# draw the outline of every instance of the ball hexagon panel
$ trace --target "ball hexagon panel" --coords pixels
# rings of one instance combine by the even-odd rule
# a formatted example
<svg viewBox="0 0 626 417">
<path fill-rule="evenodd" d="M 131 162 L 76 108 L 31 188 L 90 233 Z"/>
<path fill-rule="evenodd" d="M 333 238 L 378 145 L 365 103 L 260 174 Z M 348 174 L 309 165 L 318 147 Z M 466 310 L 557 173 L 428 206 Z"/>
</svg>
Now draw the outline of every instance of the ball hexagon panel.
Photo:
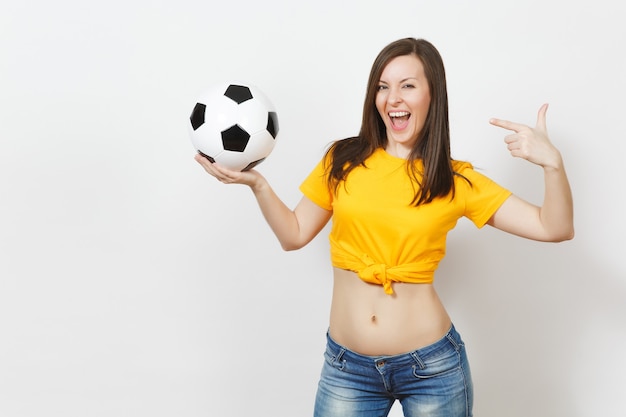
<svg viewBox="0 0 626 417">
<path fill-rule="evenodd" d="M 244 129 L 251 134 L 266 130 L 268 115 L 268 108 L 264 103 L 259 100 L 249 100 L 239 105 L 237 111 L 237 123 Z"/>
<path fill-rule="evenodd" d="M 266 157 L 267 149 L 273 147 L 274 143 L 274 139 L 269 132 L 264 130 L 259 132 L 252 134 L 246 148 L 246 157 L 251 161 L 252 161 Z"/>
<path fill-rule="evenodd" d="M 249 165 L 250 161 L 245 157 L 243 153 L 237 152 L 223 151 L 214 157 L 215 161 L 221 165 L 233 170 L 242 171 L 245 167 Z"/>
<path fill-rule="evenodd" d="M 199 97 L 190 118 L 191 123 L 194 130 L 198 130 L 206 126 L 210 126 L 210 129 L 224 130 L 237 123 L 238 111 L 238 104 L 223 95 L 216 95 L 212 90 Z M 199 114 L 204 108 L 204 117 Z"/>
</svg>

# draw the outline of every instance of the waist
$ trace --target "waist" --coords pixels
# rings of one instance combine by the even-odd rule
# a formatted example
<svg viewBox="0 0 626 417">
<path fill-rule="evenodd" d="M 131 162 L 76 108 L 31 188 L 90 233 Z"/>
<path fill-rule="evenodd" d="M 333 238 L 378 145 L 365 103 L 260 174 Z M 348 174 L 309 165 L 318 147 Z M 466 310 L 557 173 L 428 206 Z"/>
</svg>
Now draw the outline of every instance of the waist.
<svg viewBox="0 0 626 417">
<path fill-rule="evenodd" d="M 451 321 L 432 284 L 416 284 L 400 283 L 396 285 L 394 295 L 390 296 L 381 291 L 379 285 L 373 285 L 362 280 L 353 272 L 335 268 L 330 320 L 330 334 L 338 342 L 357 352 L 365 354 L 392 354 L 404 352 L 429 344 L 440 338 L 450 327 Z"/>
<path fill-rule="evenodd" d="M 445 346 L 450 345 L 455 348 L 463 343 L 462 339 L 452 322 L 448 329 L 441 337 L 426 345 L 397 354 L 387 355 L 383 354 L 367 355 L 356 352 L 338 342 L 331 336 L 330 332 L 327 332 L 327 345 L 331 352 L 338 352 L 343 355 L 343 359 L 347 359 L 351 362 L 359 364 L 363 366 L 372 366 L 384 360 L 384 363 L 392 366 L 396 365 L 401 366 L 409 363 L 414 363 L 417 357 L 423 361 L 427 360 L 429 356 L 436 354 L 442 350 Z"/>
</svg>

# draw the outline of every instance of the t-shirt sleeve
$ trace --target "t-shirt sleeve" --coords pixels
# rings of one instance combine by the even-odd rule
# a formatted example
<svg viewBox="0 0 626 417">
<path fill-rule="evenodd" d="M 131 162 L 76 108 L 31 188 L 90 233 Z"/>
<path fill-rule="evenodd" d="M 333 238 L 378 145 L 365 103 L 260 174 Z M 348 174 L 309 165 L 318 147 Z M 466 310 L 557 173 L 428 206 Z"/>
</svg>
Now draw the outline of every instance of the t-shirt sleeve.
<svg viewBox="0 0 626 417">
<path fill-rule="evenodd" d="M 310 174 L 305 179 L 301 184 L 299 188 L 303 194 L 317 205 L 327 210 L 332 210 L 333 196 L 332 192 L 329 190 L 325 173 L 325 164 L 323 159 L 316 166 Z"/>
<path fill-rule="evenodd" d="M 464 216 L 471 220 L 478 228 L 482 228 L 504 202 L 512 193 L 507 189 L 501 186 L 486 176 L 476 171 L 470 163 L 465 163 L 458 172 L 470 181 L 470 185 L 462 178 L 457 181 L 457 192 L 462 192 L 465 203 L 465 207 Z"/>
</svg>

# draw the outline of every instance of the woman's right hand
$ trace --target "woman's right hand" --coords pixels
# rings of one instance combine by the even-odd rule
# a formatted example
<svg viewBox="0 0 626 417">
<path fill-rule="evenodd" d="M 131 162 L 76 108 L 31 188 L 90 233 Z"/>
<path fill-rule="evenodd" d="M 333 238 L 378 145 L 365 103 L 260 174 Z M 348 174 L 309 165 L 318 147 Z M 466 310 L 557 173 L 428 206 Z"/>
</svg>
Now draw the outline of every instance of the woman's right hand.
<svg viewBox="0 0 626 417">
<path fill-rule="evenodd" d="M 197 154 L 194 159 L 205 169 L 205 171 L 214 177 L 219 181 L 225 184 L 242 184 L 247 185 L 253 188 L 261 183 L 263 179 L 260 173 L 254 170 L 240 171 L 231 170 L 222 166 L 217 163 L 212 163 L 205 157 L 199 154 Z"/>
</svg>

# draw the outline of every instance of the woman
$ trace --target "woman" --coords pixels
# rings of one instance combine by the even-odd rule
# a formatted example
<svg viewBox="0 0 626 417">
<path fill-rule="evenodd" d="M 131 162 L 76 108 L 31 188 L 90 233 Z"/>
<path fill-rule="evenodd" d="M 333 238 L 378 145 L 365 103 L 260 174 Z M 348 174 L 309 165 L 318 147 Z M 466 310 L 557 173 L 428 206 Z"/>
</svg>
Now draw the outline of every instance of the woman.
<svg viewBox="0 0 626 417">
<path fill-rule="evenodd" d="M 547 104 L 540 108 L 536 128 L 493 118 L 491 124 L 513 131 L 505 139 L 510 153 L 543 167 L 545 179 L 545 199 L 540 208 L 517 197 L 473 169 L 471 165 L 451 159 L 446 84 L 444 66 L 438 51 L 427 41 L 408 38 L 391 43 L 380 52 L 372 67 L 367 88 L 361 129 L 358 136 L 338 141 L 331 146 L 323 159 L 301 185 L 302 199 L 292 211 L 279 199 L 265 179 L 256 171 L 234 172 L 195 156 L 206 171 L 223 183 L 241 183 L 251 188 L 267 221 L 286 251 L 301 248 L 313 239 L 332 217 L 330 237 L 334 282 L 327 347 L 315 405 L 315 417 L 386 416 L 395 400 L 400 400 L 405 416 L 472 416 L 472 381 L 463 342 L 432 285 L 434 272 L 445 251 L 445 237 L 461 216 L 469 217 L 479 228 L 485 224 L 525 238 L 555 242 L 573 238 L 573 209 L 571 193 L 559 151 L 550 143 L 546 129 Z"/>
</svg>

